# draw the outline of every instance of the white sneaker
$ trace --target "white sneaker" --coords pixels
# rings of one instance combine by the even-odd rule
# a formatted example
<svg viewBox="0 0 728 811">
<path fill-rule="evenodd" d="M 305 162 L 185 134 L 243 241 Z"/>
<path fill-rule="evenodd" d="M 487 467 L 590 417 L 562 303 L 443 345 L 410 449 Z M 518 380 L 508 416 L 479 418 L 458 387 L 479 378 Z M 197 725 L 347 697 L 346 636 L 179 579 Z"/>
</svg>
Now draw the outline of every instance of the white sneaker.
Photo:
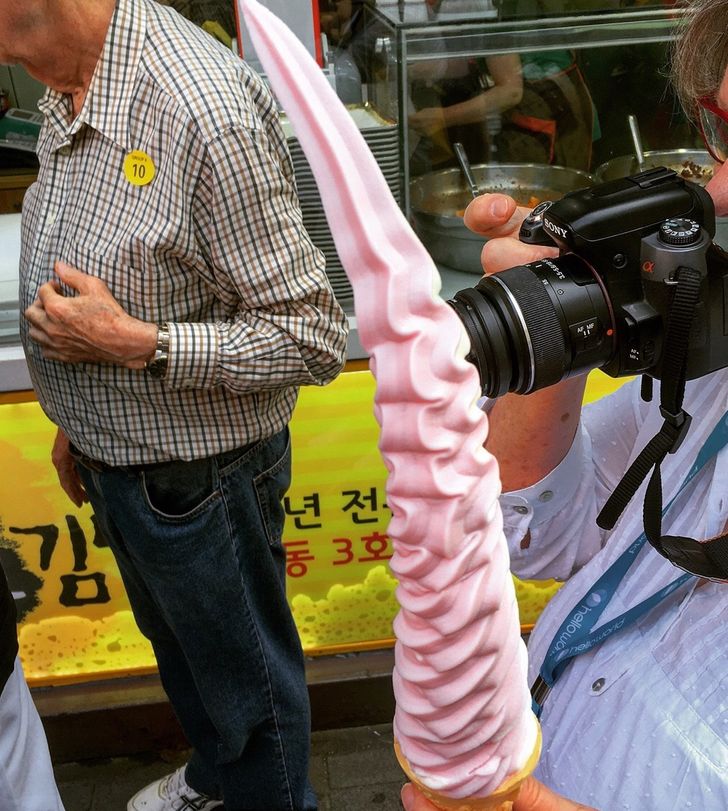
<svg viewBox="0 0 728 811">
<path fill-rule="evenodd" d="M 127 806 L 127 811 L 210 811 L 223 808 L 223 803 L 198 793 L 187 785 L 185 778 L 185 772 L 186 766 L 182 766 L 176 771 L 148 785 L 131 798 Z"/>
</svg>

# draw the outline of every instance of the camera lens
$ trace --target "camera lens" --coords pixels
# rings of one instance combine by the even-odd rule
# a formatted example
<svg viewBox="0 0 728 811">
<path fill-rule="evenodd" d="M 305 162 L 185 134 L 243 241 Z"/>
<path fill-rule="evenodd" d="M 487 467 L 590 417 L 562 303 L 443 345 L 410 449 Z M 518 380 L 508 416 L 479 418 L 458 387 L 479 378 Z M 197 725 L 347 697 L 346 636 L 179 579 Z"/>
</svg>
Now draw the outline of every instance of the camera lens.
<svg viewBox="0 0 728 811">
<path fill-rule="evenodd" d="M 482 278 L 475 287 L 459 291 L 450 302 L 463 323 L 471 345 L 468 359 L 478 368 L 483 393 L 491 398 L 510 392 L 525 394 L 551 385 L 571 375 L 599 367 L 607 363 L 615 351 L 615 333 L 611 305 L 601 280 L 584 261 L 571 253 L 555 259 L 545 259 Z"/>
</svg>

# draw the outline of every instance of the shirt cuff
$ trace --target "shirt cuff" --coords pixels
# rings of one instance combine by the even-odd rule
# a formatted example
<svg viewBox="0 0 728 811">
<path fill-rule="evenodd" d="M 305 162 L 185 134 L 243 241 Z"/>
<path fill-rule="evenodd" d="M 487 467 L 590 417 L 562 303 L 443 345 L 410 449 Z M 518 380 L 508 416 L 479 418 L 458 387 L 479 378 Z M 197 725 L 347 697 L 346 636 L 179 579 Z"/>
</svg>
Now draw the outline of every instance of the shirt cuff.
<svg viewBox="0 0 728 811">
<path fill-rule="evenodd" d="M 165 382 L 171 389 L 208 389 L 217 385 L 218 377 L 217 373 L 220 341 L 218 332 L 214 324 L 188 323 L 168 323 L 170 338 L 168 367 Z"/>
<path fill-rule="evenodd" d="M 510 530 L 521 531 L 524 536 L 531 525 L 537 526 L 554 518 L 574 497 L 584 470 L 584 453 L 590 450 L 590 444 L 584 428 L 580 424 L 571 447 L 566 455 L 556 468 L 535 484 L 523 489 L 502 494 L 500 500 L 505 526 Z"/>
</svg>

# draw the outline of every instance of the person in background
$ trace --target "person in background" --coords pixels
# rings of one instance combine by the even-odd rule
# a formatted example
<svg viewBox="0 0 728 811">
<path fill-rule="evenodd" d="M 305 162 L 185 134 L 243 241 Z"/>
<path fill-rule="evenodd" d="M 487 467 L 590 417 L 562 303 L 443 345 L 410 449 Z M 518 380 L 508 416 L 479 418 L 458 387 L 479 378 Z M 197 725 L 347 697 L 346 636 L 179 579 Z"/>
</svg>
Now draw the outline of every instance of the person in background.
<svg viewBox="0 0 728 811">
<path fill-rule="evenodd" d="M 0 569 L 0 808 L 4 811 L 64 811 L 56 785 L 44 730 L 23 675 L 22 666 L 19 658 L 14 599 L 1 566 Z"/>
<path fill-rule="evenodd" d="M 521 58 L 523 93 L 518 104 L 504 113 L 502 126 L 497 136 L 495 145 L 499 161 L 556 165 L 587 171 L 591 166 L 593 142 L 601 136 L 590 91 L 572 52 L 562 49 L 553 51 L 522 53 Z"/>
<path fill-rule="evenodd" d="M 525 578 L 554 578 L 565 581 L 544 612 L 529 639 L 530 678 L 540 713 L 545 748 L 534 776 L 556 791 L 604 811 L 616 809 L 722 811 L 728 807 L 728 666 L 728 593 L 725 582 L 683 573 L 642 540 L 644 488 L 639 490 L 612 531 L 598 528 L 596 515 L 629 466 L 662 426 L 659 399 L 642 401 L 639 380 L 628 382 L 611 395 L 581 409 L 586 379 L 580 375 L 527 396 L 505 395 L 490 410 L 488 448 L 498 459 L 503 487 L 501 503 L 514 573 Z M 663 460 L 661 469 L 664 503 L 674 502 L 664 515 L 662 533 L 699 539 L 721 537 L 727 530 L 728 434 L 721 429 L 728 421 L 728 368 L 687 382 L 683 406 L 693 419 L 683 443 Z M 720 217 L 728 211 L 728 0 L 696 0 L 686 16 L 673 59 L 673 82 L 688 114 L 698 123 L 717 166 L 707 187 Z M 492 238 L 484 247 L 483 264 L 488 274 L 544 257 L 546 249 L 522 244 L 515 238 L 526 211 L 502 194 L 476 198 L 465 213 L 465 222 L 474 230 Z M 695 477 L 685 478 L 699 457 Z"/>
<path fill-rule="evenodd" d="M 20 272 L 21 336 L 38 401 L 59 428 L 51 456 L 63 488 L 77 506 L 87 499 L 116 558 L 139 629 L 152 641 L 163 685 L 194 751 L 185 767 L 140 791 L 128 804 L 129 811 L 172 811 L 180 808 L 276 811 L 313 811 L 318 805 L 309 781 L 310 715 L 301 644 L 286 600 L 283 496 L 290 481 L 289 422 L 300 385 L 325 385 L 342 370 L 347 323 L 327 281 L 321 256 L 304 230 L 289 153 L 273 99 L 262 82 L 240 59 L 173 10 L 149 0 L 0 0 L 0 63 L 19 63 L 50 88 L 38 106 L 46 117 L 37 146 L 41 171 L 23 201 Z"/>
<path fill-rule="evenodd" d="M 330 44 L 336 46 L 346 37 L 354 14 L 358 14 L 361 7 L 361 0 L 318 0 L 319 8 L 319 16 L 322 33 L 326 35 Z"/>
<path fill-rule="evenodd" d="M 444 58 L 431 62 L 414 63 L 409 67 L 411 103 L 414 109 L 408 119 L 417 147 L 412 152 L 414 174 L 454 162 L 452 144 L 459 141 L 464 144 L 471 163 L 531 163 L 556 165 L 585 170 L 590 168 L 593 139 L 599 137 L 599 129 L 590 93 L 572 52 L 565 50 L 494 55 L 479 59 Z M 434 22 L 445 21 L 455 13 L 462 13 L 463 5 L 450 0 L 427 0 L 426 16 Z M 475 20 L 480 9 L 475 2 L 469 12 Z M 417 142 L 416 133 L 427 138 L 424 142 Z"/>
<path fill-rule="evenodd" d="M 493 126 L 500 127 L 500 115 L 520 102 L 524 93 L 520 58 L 513 53 L 474 60 L 456 59 L 443 59 L 415 64 L 411 68 L 410 100 L 413 110 L 408 118 L 408 125 L 413 132 L 409 138 L 412 144 L 411 169 L 414 174 L 451 164 L 455 161 L 453 145 L 461 142 L 472 164 L 487 163 L 493 158 L 496 145 L 494 141 Z"/>
<path fill-rule="evenodd" d="M 431 95 L 430 103 L 410 115 L 409 126 L 426 137 L 440 149 L 432 154 L 432 165 L 451 159 L 453 142 L 464 142 L 472 163 L 531 163 L 563 166 L 583 170 L 590 168 L 593 141 L 599 134 L 592 100 L 583 76 L 569 51 L 560 50 L 552 52 L 501 55 L 467 61 L 467 70 L 463 75 L 430 80 L 423 85 Z M 413 81 L 413 103 L 419 107 L 422 103 L 421 82 Z M 463 60 L 448 60 L 444 69 L 451 71 L 463 64 Z M 415 76 L 422 67 L 414 65 L 410 73 Z"/>
</svg>

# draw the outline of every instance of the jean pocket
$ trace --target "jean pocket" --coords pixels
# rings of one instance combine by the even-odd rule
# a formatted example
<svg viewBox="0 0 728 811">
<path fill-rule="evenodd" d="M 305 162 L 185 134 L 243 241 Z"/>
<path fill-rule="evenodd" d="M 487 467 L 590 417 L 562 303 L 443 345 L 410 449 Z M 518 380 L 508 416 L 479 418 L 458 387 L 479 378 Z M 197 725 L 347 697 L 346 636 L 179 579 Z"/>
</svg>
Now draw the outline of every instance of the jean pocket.
<svg viewBox="0 0 728 811">
<path fill-rule="evenodd" d="M 283 549 L 283 531 L 285 520 L 285 512 L 283 504 L 283 499 L 290 485 L 291 476 L 290 465 L 291 450 L 290 445 L 290 437 L 287 430 L 283 437 L 279 434 L 276 438 L 285 438 L 283 451 L 271 465 L 253 478 L 253 484 L 255 491 L 262 523 L 271 547 Z"/>
<path fill-rule="evenodd" d="M 203 511 L 221 496 L 216 466 L 211 458 L 207 458 L 188 462 L 178 462 L 156 466 L 143 471 L 141 477 L 141 487 L 148 507 L 159 517 L 168 521 L 179 522 L 186 521 Z"/>
</svg>

